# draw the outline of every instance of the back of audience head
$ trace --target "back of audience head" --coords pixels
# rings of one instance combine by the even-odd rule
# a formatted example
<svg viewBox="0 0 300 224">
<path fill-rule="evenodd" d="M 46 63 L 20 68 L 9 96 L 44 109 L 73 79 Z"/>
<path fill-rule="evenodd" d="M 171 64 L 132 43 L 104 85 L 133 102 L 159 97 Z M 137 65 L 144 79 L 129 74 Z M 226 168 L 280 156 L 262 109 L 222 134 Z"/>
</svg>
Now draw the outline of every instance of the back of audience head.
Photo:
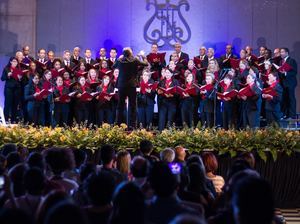
<svg viewBox="0 0 300 224">
<path fill-rule="evenodd" d="M 83 183 L 87 177 L 91 174 L 96 172 L 96 166 L 92 163 L 88 163 L 90 162 L 83 164 L 80 166 L 80 172 L 79 170 L 80 177 L 80 181 Z"/>
<path fill-rule="evenodd" d="M 149 168 L 149 165 L 147 160 L 143 157 L 139 156 L 135 156 L 132 161 L 131 164 L 131 168 L 130 166 L 131 172 L 134 178 L 143 178 L 147 177 L 148 172 Z"/>
<path fill-rule="evenodd" d="M 201 217 L 195 215 L 187 214 L 182 214 L 177 216 L 168 224 L 206 224 L 206 221 Z"/>
<path fill-rule="evenodd" d="M 243 170 L 250 169 L 251 169 L 251 168 L 248 162 L 244 160 L 235 160 L 231 166 L 228 172 L 227 176 L 227 180 L 228 180 L 235 174 Z"/>
<path fill-rule="evenodd" d="M 171 148 L 166 148 L 160 152 L 160 160 L 163 161 L 170 163 L 174 161 L 175 157 L 175 153 L 173 149 Z"/>
<path fill-rule="evenodd" d="M 217 172 L 218 167 L 218 163 L 217 159 L 213 153 L 211 152 L 204 152 L 202 155 L 202 157 L 205 168 L 206 173 L 211 173 L 215 174 L 216 170 Z"/>
<path fill-rule="evenodd" d="M 70 201 L 71 203 L 71 200 L 69 196 L 65 191 L 61 190 L 62 191 L 52 191 L 47 194 L 43 200 L 42 200 L 37 212 L 37 223 L 39 224 L 44 223 L 46 214 L 49 210 L 59 203 L 63 201 Z"/>
<path fill-rule="evenodd" d="M 129 182 L 122 182 L 117 188 L 114 194 L 113 199 L 113 209 L 110 220 L 110 224 L 118 224 L 125 223 L 140 224 L 144 223 L 144 217 L 145 209 L 144 196 L 139 187 L 134 184 L 135 183 Z"/>
<path fill-rule="evenodd" d="M 176 146 L 175 149 L 175 159 L 179 161 L 184 161 L 186 156 L 186 149 L 182 146 Z"/>
<path fill-rule="evenodd" d="M 45 186 L 45 177 L 42 171 L 38 168 L 34 168 L 36 167 L 32 168 L 29 168 L 25 173 L 23 179 L 25 189 L 28 194 L 33 195 L 41 195 Z"/>
<path fill-rule="evenodd" d="M 16 165 L 11 169 L 9 170 L 8 175 L 12 184 L 12 187 L 15 198 L 21 196 L 25 194 L 25 189 L 23 179 L 23 177 L 25 173 L 28 168 L 25 164 L 20 163 Z"/>
<path fill-rule="evenodd" d="M 206 175 L 204 171 L 198 163 L 192 163 L 188 166 L 189 176 L 189 180 L 190 178 L 188 189 L 193 192 L 200 193 L 205 193 L 203 192 L 207 191 L 206 182 Z"/>
<path fill-rule="evenodd" d="M 37 152 L 34 152 L 30 153 L 27 159 L 27 161 L 26 161 L 30 169 L 31 168 L 36 167 L 42 170 L 43 171 L 45 167 L 44 159 L 41 153 Z"/>
<path fill-rule="evenodd" d="M 150 170 L 149 177 L 149 181 L 151 186 L 155 193 L 158 197 L 166 198 L 171 196 L 175 193 L 177 188 L 179 185 L 178 180 L 174 174 L 171 171 L 167 163 L 163 162 L 155 162 Z"/>
<path fill-rule="evenodd" d="M 7 143 L 3 145 L 1 149 L 1 154 L 5 157 L 7 157 L 9 153 L 13 152 L 17 152 L 17 145 L 13 143 Z"/>
<path fill-rule="evenodd" d="M 205 173 L 205 167 L 202 159 L 200 155 L 194 154 L 192 155 L 190 155 L 187 159 L 187 166 L 188 166 L 193 163 L 195 163 L 199 164 L 199 165 L 203 170 Z"/>
<path fill-rule="evenodd" d="M 49 166 L 54 175 L 61 175 L 64 171 L 71 170 L 74 168 L 75 164 L 74 159 L 74 155 L 70 149 L 62 148 L 57 148 L 53 147 L 55 148 L 51 148 L 46 151 L 45 160 L 46 162 Z"/>
<path fill-rule="evenodd" d="M 81 165 L 85 163 L 87 159 L 87 154 L 85 150 L 79 149 L 76 149 L 72 150 L 72 151 L 74 155 L 75 164 L 75 168 L 79 169 Z"/>
<path fill-rule="evenodd" d="M 143 155 L 150 155 L 153 150 L 153 145 L 151 141 L 147 140 L 142 140 L 140 143 L 140 147 L 139 145 L 140 150 Z"/>
<path fill-rule="evenodd" d="M 3 224 L 33 224 L 34 222 L 32 218 L 24 211 L 20 209 L 3 208 L 1 209 L 0 210 L 0 223 Z"/>
<path fill-rule="evenodd" d="M 115 151 L 112 145 L 106 144 L 107 145 L 103 145 L 100 150 L 101 160 L 101 161 L 104 166 L 107 165 L 112 165 L 115 159 L 115 155 L 116 157 Z"/>
<path fill-rule="evenodd" d="M 62 201 L 50 209 L 47 213 L 44 224 L 64 224 L 68 223 L 77 224 L 86 224 L 88 223 L 87 218 L 85 214 L 78 206 L 72 203 L 68 202 Z"/>
<path fill-rule="evenodd" d="M 107 205 L 111 203 L 113 193 L 115 189 L 115 181 L 111 173 L 107 171 L 100 171 L 100 172 L 92 174 L 85 180 L 85 187 L 86 195 L 87 195 L 90 202 L 93 206 L 102 206 Z"/>
<path fill-rule="evenodd" d="M 271 224 L 274 216 L 274 206 L 272 192 L 270 184 L 266 181 L 260 178 L 254 177 L 246 177 L 239 180 L 234 187 L 233 192 L 233 197 L 232 201 L 234 217 L 237 224 Z"/>
<path fill-rule="evenodd" d="M 256 168 L 255 167 L 255 160 L 254 155 L 250 152 L 243 152 L 238 158 L 238 159 L 247 161 L 252 169 Z"/>
<path fill-rule="evenodd" d="M 131 157 L 129 152 L 125 150 L 122 150 L 118 152 L 116 158 L 117 168 L 120 172 L 121 173 L 127 175 L 130 173 L 130 167 Z"/>
<path fill-rule="evenodd" d="M 9 153 L 6 160 L 6 164 L 7 170 L 9 170 L 13 167 L 19 163 L 23 162 L 22 161 L 20 155 L 16 152 L 13 152 Z"/>
</svg>

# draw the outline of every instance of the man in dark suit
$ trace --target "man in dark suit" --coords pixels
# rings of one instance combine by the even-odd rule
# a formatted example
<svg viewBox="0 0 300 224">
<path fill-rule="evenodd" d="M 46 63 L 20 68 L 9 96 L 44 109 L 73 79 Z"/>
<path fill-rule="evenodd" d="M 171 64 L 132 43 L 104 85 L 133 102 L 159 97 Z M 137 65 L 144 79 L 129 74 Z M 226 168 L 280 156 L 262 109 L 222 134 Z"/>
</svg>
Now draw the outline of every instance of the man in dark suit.
<svg viewBox="0 0 300 224">
<path fill-rule="evenodd" d="M 296 118 L 296 102 L 295 91 L 297 84 L 297 63 L 294 59 L 289 56 L 289 49 L 287 48 L 281 48 L 280 51 L 281 57 L 282 59 L 280 64 L 282 66 L 286 63 L 292 68 L 288 70 L 280 73 L 280 81 L 283 87 L 283 92 L 282 101 L 281 108 L 282 106 L 282 111 L 284 114 L 284 118 Z"/>
<path fill-rule="evenodd" d="M 124 123 L 124 117 L 125 103 L 126 97 L 128 97 L 129 105 L 129 110 L 130 117 L 129 128 L 136 128 L 136 98 L 137 94 L 136 91 L 138 71 L 138 66 L 147 66 L 148 64 L 146 57 L 142 56 L 143 60 L 142 62 L 137 58 L 134 57 L 131 48 L 124 48 L 123 53 L 113 66 L 113 68 L 119 68 L 119 73 L 117 85 L 119 95 L 119 99 L 117 107 L 117 123 L 119 124 Z"/>
<path fill-rule="evenodd" d="M 32 61 L 34 61 L 34 58 L 28 54 L 30 54 L 30 48 L 29 46 L 25 46 L 22 48 L 22 52 L 24 57 L 22 62 L 25 64 L 28 64 Z"/>
<path fill-rule="evenodd" d="M 230 62 L 230 58 L 237 59 L 237 56 L 233 54 L 232 49 L 233 49 L 232 45 L 228 44 L 227 46 L 226 44 L 226 54 L 222 55 L 219 60 L 220 67 L 221 69 L 226 68 L 231 68 Z"/>
<path fill-rule="evenodd" d="M 47 68 L 46 51 L 45 49 L 39 49 L 38 52 L 38 57 L 35 61 L 36 63 L 37 69 L 36 69 L 40 76 L 41 77 L 42 77 L 44 72 Z"/>
<path fill-rule="evenodd" d="M 74 76 L 74 72 L 73 69 L 76 65 L 71 59 L 71 52 L 69 50 L 65 50 L 64 52 L 63 59 L 62 68 L 63 66 L 68 73 L 69 71 L 70 76 L 72 77 Z"/>
<path fill-rule="evenodd" d="M 85 64 L 91 64 L 92 65 L 96 63 L 96 59 L 95 61 L 92 57 L 91 58 L 92 54 L 90 49 L 86 49 L 85 52 L 85 56 L 84 60 Z"/>
<path fill-rule="evenodd" d="M 201 46 L 199 50 L 199 55 L 197 56 L 201 61 L 201 68 L 207 68 L 208 66 L 208 56 L 206 54 L 207 50 L 205 46 Z"/>
<path fill-rule="evenodd" d="M 70 59 L 71 61 L 72 62 L 76 64 L 79 64 L 79 62 L 82 58 L 80 55 L 80 51 L 82 50 L 78 47 L 76 47 L 73 49 L 73 53 Z"/>
<path fill-rule="evenodd" d="M 179 63 L 181 63 L 185 65 L 187 65 L 189 60 L 189 56 L 188 54 L 181 51 L 182 47 L 182 46 L 178 41 L 176 44 L 175 42 L 174 48 L 175 52 L 176 52 L 179 58 Z M 170 62 L 171 60 L 171 55 L 170 57 Z"/>
</svg>

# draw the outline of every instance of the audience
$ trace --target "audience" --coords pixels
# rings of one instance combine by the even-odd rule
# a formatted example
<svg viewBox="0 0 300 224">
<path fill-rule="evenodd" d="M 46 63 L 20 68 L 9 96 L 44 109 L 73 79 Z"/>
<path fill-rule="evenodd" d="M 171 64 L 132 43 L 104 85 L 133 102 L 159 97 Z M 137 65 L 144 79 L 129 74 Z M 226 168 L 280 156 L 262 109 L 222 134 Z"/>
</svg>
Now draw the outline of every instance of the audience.
<svg viewBox="0 0 300 224">
<path fill-rule="evenodd" d="M 275 215 L 272 191 L 271 187 L 255 170 L 255 159 L 252 153 L 244 152 L 234 159 L 225 177 L 217 176 L 218 164 L 216 156 L 211 152 L 205 152 L 201 155 L 193 154 L 188 156 L 185 147 L 165 148 L 159 153 L 160 159 L 153 155 L 153 144 L 147 140 L 140 141 L 139 153 L 135 156 L 130 150 L 121 150 L 117 152 L 113 146 L 108 144 L 102 145 L 99 151 L 94 154 L 99 156 L 98 160 L 92 160 L 84 149 L 68 149 L 55 147 L 29 153 L 27 149 L 17 148 L 15 144 L 7 144 L 2 147 L 0 153 L 0 170 L 4 180 L 4 184 L 0 191 L 0 224 L 65 224 L 69 223 L 74 224 L 119 224 L 123 223 L 138 224 L 216 224 L 262 224 L 281 223 Z"/>
<path fill-rule="evenodd" d="M 165 148 L 164 150 L 160 152 L 160 160 L 163 161 L 170 163 L 174 161 L 175 157 L 175 153 L 173 149 L 171 148 Z"/>
<path fill-rule="evenodd" d="M 212 181 L 214 186 L 217 193 L 217 194 L 221 194 L 222 193 L 222 189 L 225 183 L 225 182 L 222 176 L 216 175 L 216 172 L 218 168 L 218 162 L 215 156 L 212 152 L 206 152 L 202 155 L 204 166 L 205 166 L 206 174 L 207 178 L 211 180 Z"/>
</svg>

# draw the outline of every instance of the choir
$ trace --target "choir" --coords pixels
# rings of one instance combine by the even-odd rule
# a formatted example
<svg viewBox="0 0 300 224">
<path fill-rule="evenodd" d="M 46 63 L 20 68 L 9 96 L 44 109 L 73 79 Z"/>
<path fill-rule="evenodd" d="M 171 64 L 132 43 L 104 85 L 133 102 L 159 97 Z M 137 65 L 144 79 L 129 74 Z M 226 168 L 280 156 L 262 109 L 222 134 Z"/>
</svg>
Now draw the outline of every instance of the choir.
<svg viewBox="0 0 300 224">
<path fill-rule="evenodd" d="M 201 46 L 199 50 L 199 55 L 192 58 L 181 50 L 181 44 L 177 42 L 167 64 L 164 52 L 158 52 L 158 44 L 152 44 L 150 53 L 138 64 L 131 81 L 134 81 L 134 88 L 128 86 L 120 74 L 120 60 L 123 56 L 117 58 L 117 49 L 111 48 L 107 59 L 105 47 L 100 49 L 99 56 L 94 60 L 90 49 L 86 49 L 82 57 L 80 47 L 75 47 L 73 51 L 65 50 L 61 58 L 55 56 L 53 51 L 48 52 L 44 49 L 39 49 L 35 60 L 30 54 L 30 49 L 27 45 L 13 57 L 9 61 L 3 70 L 1 80 L 5 82 L 4 93 L 5 98 L 4 107 L 4 113 L 6 120 L 15 123 L 21 121 L 35 125 L 61 126 L 82 123 L 100 125 L 104 123 L 118 124 L 126 121 L 136 127 L 152 128 L 154 119 L 154 108 L 156 103 L 158 108 L 158 130 L 174 125 L 179 126 L 194 127 L 200 122 L 205 127 L 221 127 L 225 129 L 235 128 L 240 129 L 248 127 L 253 128 L 260 128 L 264 119 L 269 126 L 273 123 L 279 124 L 281 119 L 296 118 L 296 104 L 295 89 L 297 85 L 297 62 L 289 56 L 289 48 L 276 48 L 273 52 L 265 46 L 260 47 L 259 55 L 253 55 L 251 46 L 247 46 L 239 52 L 239 56 L 234 54 L 232 45 L 228 44 L 225 49 L 226 53 L 219 58 L 215 57 L 214 49 Z"/>
</svg>

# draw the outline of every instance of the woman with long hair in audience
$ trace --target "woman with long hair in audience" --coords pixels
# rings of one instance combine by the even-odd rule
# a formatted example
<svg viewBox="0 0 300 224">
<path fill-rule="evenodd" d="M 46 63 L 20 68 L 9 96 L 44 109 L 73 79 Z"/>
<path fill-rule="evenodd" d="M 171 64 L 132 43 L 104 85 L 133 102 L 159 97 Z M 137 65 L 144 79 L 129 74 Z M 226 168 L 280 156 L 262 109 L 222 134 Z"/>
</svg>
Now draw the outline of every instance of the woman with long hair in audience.
<svg viewBox="0 0 300 224">
<path fill-rule="evenodd" d="M 116 158 L 116 166 L 119 171 L 124 177 L 127 180 L 131 180 L 132 178 L 131 172 L 130 169 L 131 157 L 130 153 L 126 150 L 122 150 L 118 152 Z"/>
<path fill-rule="evenodd" d="M 223 190 L 222 189 L 224 185 L 225 182 L 223 177 L 215 174 L 218 168 L 218 162 L 216 156 L 211 152 L 206 152 L 201 155 L 205 168 L 207 178 L 211 180 L 212 181 L 216 191 L 219 196 L 221 194 Z"/>
</svg>

